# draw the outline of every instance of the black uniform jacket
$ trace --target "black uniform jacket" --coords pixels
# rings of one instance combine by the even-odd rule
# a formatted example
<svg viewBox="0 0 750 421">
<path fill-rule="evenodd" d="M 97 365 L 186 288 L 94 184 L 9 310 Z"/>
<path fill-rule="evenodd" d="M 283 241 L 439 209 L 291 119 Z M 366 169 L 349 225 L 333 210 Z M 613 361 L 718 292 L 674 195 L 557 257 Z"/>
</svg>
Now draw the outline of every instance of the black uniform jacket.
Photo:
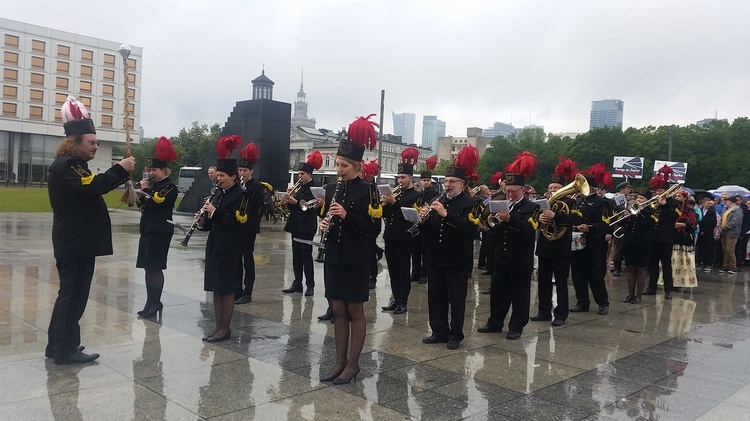
<svg viewBox="0 0 750 421">
<path fill-rule="evenodd" d="M 239 227 L 242 233 L 260 233 L 260 214 L 263 203 L 263 185 L 252 177 L 251 179 L 244 184 L 245 196 L 240 212 L 247 215 L 247 221 Z"/>
<path fill-rule="evenodd" d="M 570 212 L 574 209 L 575 203 L 571 198 L 566 197 L 560 200 L 567 204 L 568 208 L 568 215 L 561 212 L 555 214 L 554 221 L 558 229 L 565 229 L 564 233 L 560 239 L 552 241 L 548 240 L 541 232 L 541 228 L 542 224 L 540 224 L 540 232 L 538 236 L 536 251 L 536 255 L 543 258 L 552 259 L 570 259 L 572 255 L 571 247 L 572 241 L 572 225 L 576 217 Z"/>
<path fill-rule="evenodd" d="M 294 204 L 287 203 L 287 208 L 289 211 L 289 216 L 283 230 L 290 233 L 294 236 L 300 236 L 306 238 L 312 238 L 317 231 L 318 225 L 318 209 L 309 209 L 303 212 L 298 204 Z M 313 195 L 310 188 L 316 186 L 314 182 L 310 181 L 302 186 L 294 198 L 299 201 L 308 201 L 314 199 Z"/>
<path fill-rule="evenodd" d="M 48 184 L 48 191 L 53 214 L 52 240 L 55 259 L 75 259 L 113 254 L 111 224 L 106 204 L 102 196 L 127 180 L 128 174 L 118 163 L 102 174 L 92 174 L 84 160 L 66 155 L 58 157 L 49 167 Z"/>
<path fill-rule="evenodd" d="M 436 188 L 432 185 L 429 185 L 431 186 L 427 188 L 422 191 L 422 203 L 418 204 L 421 206 L 425 205 L 429 205 L 433 199 L 438 198 L 439 194 Z"/>
<path fill-rule="evenodd" d="M 206 246 L 206 254 L 236 254 L 240 252 L 241 232 L 241 226 L 250 222 L 249 216 L 241 214 L 240 210 L 243 201 L 248 201 L 247 196 L 242 188 L 237 183 L 226 189 L 220 189 L 213 201 L 216 208 L 200 229 L 204 231 L 210 231 Z"/>
<path fill-rule="evenodd" d="M 573 219 L 573 225 L 580 225 L 585 224 L 589 225 L 589 231 L 584 234 L 584 238 L 600 237 L 613 231 L 609 226 L 610 207 L 608 205 L 606 200 L 595 193 L 593 193 L 586 197 L 577 198 L 572 214 L 576 216 Z"/>
<path fill-rule="evenodd" d="M 668 244 L 674 244 L 674 236 L 675 224 L 679 216 L 678 208 L 681 203 L 675 199 L 667 198 L 665 205 L 658 205 L 654 214 L 657 219 L 651 238 L 653 243 Z"/>
<path fill-rule="evenodd" d="M 375 230 L 376 224 L 368 212 L 371 202 L 378 200 L 378 192 L 374 185 L 370 184 L 357 177 L 347 182 L 344 182 L 336 201 L 342 205 L 348 214 L 344 220 L 336 216 L 332 218 L 327 237 L 324 263 L 350 266 L 361 265 L 370 265 L 369 238 Z M 326 205 L 320 210 L 323 215 L 328 211 L 337 183 L 326 184 Z"/>
<path fill-rule="evenodd" d="M 491 229 L 495 230 L 497 236 L 495 245 L 494 264 L 494 269 L 509 272 L 529 272 L 533 271 L 535 236 L 537 224 L 532 217 L 539 206 L 525 198 L 523 198 L 513 206 L 510 212 L 510 219 L 507 223 L 503 221 Z"/>
<path fill-rule="evenodd" d="M 462 191 L 452 199 L 445 198 L 442 202 L 447 212 L 445 219 L 432 210 L 428 220 L 423 223 L 420 228 L 421 235 L 429 235 L 429 241 L 426 256 L 426 260 L 428 264 L 440 267 L 461 268 L 472 269 L 473 262 L 472 244 L 476 235 L 477 226 L 469 220 L 469 215 L 475 203 L 474 198 Z"/>
<path fill-rule="evenodd" d="M 151 197 L 147 199 L 143 196 L 139 196 L 137 205 L 141 208 L 142 215 L 140 222 L 140 233 L 143 234 L 158 232 L 173 233 L 174 227 L 166 221 L 172 220 L 172 213 L 175 202 L 178 196 L 178 190 L 176 184 L 168 177 L 154 183 L 151 187 L 143 189 L 144 192 L 149 194 Z"/>
<path fill-rule="evenodd" d="M 639 214 L 630 216 L 623 222 L 624 224 L 623 244 L 639 246 L 649 246 L 652 241 L 652 233 L 656 224 L 656 219 L 654 209 L 649 206 L 643 209 Z"/>
<path fill-rule="evenodd" d="M 414 223 L 406 221 L 400 207 L 406 207 L 413 208 L 419 199 L 421 194 L 415 189 L 411 188 L 403 191 L 394 204 L 385 204 L 383 207 L 383 216 L 386 220 L 385 231 L 383 237 L 385 241 L 393 241 L 406 242 L 411 241 L 412 237 L 407 231 Z"/>
</svg>

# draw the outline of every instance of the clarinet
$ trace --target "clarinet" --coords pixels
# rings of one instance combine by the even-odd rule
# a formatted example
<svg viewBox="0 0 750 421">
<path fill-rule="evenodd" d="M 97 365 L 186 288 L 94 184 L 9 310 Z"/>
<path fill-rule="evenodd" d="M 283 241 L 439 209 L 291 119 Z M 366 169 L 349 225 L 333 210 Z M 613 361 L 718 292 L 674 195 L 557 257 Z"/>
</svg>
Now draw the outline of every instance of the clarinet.
<svg viewBox="0 0 750 421">
<path fill-rule="evenodd" d="M 190 239 L 193 233 L 198 226 L 200 221 L 206 216 L 205 212 L 201 212 L 201 213 L 195 216 L 192 224 L 185 237 L 179 244 L 185 247 L 187 247 Z M 213 203 L 213 199 L 214 199 L 219 190 L 218 183 L 214 183 L 212 186 L 210 195 L 209 195 L 204 203 L 204 207 L 208 203 Z"/>
<path fill-rule="evenodd" d="M 433 210 L 431 207 L 426 213 L 421 216 L 419 221 L 414 223 L 407 231 L 412 237 L 416 237 L 420 232 L 420 226 L 429 219 Z M 435 199 L 440 203 L 447 195 L 447 191 L 444 191 L 440 196 Z"/>
<path fill-rule="evenodd" d="M 325 217 L 329 223 L 325 230 L 321 234 L 320 245 L 318 249 L 318 253 L 316 257 L 315 261 L 320 262 L 324 262 L 324 254 L 327 240 L 331 225 L 331 207 L 337 200 L 338 196 L 342 190 L 343 182 L 342 178 L 337 176 L 337 182 L 336 187 L 331 200 L 328 211 Z"/>
</svg>

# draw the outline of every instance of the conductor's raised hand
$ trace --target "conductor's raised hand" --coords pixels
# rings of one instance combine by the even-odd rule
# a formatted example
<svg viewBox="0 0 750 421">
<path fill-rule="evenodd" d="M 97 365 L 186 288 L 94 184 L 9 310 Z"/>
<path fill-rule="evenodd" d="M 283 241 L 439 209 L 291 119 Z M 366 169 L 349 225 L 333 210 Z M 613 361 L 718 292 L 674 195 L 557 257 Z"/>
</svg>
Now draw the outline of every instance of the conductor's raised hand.
<svg viewBox="0 0 750 421">
<path fill-rule="evenodd" d="M 134 170 L 135 162 L 135 158 L 131 156 L 130 157 L 124 158 L 119 162 L 119 164 L 126 172 L 130 173 Z"/>
</svg>

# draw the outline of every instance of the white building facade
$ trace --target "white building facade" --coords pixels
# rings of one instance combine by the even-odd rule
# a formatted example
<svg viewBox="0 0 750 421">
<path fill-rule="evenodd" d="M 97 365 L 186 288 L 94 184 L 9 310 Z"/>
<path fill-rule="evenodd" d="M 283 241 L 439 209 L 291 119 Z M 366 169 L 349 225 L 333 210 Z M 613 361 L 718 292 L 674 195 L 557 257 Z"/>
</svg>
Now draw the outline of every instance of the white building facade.
<svg viewBox="0 0 750 421">
<path fill-rule="evenodd" d="M 14 179 L 18 182 L 46 182 L 47 166 L 52 163 L 55 150 L 64 136 L 60 108 L 68 95 L 77 96 L 85 104 L 95 124 L 100 145 L 95 159 L 88 163 L 93 172 L 106 171 L 111 165 L 113 145 L 126 143 L 125 125 L 129 125 L 131 143 L 140 141 L 140 124 L 142 48 L 133 46 L 128 60 L 128 93 L 124 86 L 125 77 L 124 64 L 118 49 L 122 43 L 109 41 L 0 18 L 0 49 L 3 55 L 2 68 L 3 80 L 2 112 L 0 116 L 0 181 Z M 127 93 L 129 117 L 125 120 L 125 97 Z"/>
</svg>

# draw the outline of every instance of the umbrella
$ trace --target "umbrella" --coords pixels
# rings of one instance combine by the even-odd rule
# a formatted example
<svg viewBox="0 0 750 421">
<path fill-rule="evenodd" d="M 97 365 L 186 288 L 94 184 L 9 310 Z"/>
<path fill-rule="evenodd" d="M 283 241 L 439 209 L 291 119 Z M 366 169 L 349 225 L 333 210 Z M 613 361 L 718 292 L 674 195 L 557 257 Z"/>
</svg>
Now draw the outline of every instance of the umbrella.
<svg viewBox="0 0 750 421">
<path fill-rule="evenodd" d="M 688 188 L 682 185 L 681 190 L 684 190 L 688 192 L 690 196 L 695 196 L 695 193 L 693 189 Z"/>
<path fill-rule="evenodd" d="M 694 198 L 695 196 L 696 200 L 700 199 L 704 197 L 711 197 L 711 192 L 707 191 L 703 189 L 693 189 L 694 193 Z"/>
<path fill-rule="evenodd" d="M 738 195 L 744 198 L 750 198 L 750 190 L 740 186 L 736 185 L 725 185 L 718 188 L 712 192 L 714 197 L 721 197 L 722 193 L 726 193 L 731 196 L 736 196 Z"/>
</svg>

